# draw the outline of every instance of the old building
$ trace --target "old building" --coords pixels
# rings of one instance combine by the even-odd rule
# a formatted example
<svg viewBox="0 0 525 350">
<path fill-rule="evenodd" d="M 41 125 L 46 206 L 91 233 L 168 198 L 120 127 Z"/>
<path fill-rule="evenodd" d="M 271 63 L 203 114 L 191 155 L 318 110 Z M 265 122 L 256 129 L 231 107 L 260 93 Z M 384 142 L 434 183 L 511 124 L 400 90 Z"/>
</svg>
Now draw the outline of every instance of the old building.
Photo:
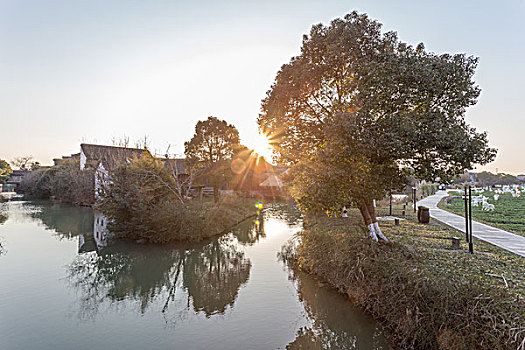
<svg viewBox="0 0 525 350">
<path fill-rule="evenodd" d="M 95 193 L 98 197 L 98 193 L 102 185 L 106 180 L 108 175 L 118 164 L 131 162 L 142 157 L 148 157 L 153 158 L 150 152 L 146 149 L 130 148 L 111 146 L 88 144 L 81 144 L 80 157 L 80 169 L 95 169 Z"/>
</svg>

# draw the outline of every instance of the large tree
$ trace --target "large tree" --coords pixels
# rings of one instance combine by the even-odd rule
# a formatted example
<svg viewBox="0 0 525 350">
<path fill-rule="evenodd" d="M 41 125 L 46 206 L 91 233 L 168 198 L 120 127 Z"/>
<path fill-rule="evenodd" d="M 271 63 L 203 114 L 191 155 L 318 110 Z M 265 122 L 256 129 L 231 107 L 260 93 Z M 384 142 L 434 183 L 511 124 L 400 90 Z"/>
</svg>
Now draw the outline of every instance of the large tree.
<svg viewBox="0 0 525 350">
<path fill-rule="evenodd" d="M 204 170 L 204 174 L 211 182 L 214 188 L 214 196 L 216 202 L 218 199 L 218 192 L 219 186 L 228 180 L 226 174 L 230 173 L 230 166 L 229 162 L 240 148 L 240 142 L 238 130 L 232 125 L 211 115 L 207 120 L 197 122 L 195 129 L 195 133 L 191 140 L 185 143 L 185 154 L 189 164 L 194 164 Z"/>
<path fill-rule="evenodd" d="M 413 47 L 398 40 L 395 32 L 382 33 L 380 23 L 354 11 L 342 19 L 334 19 L 329 26 L 314 25 L 309 35 L 304 36 L 300 55 L 291 59 L 290 63 L 283 65 L 262 104 L 262 111 L 258 121 L 260 128 L 278 135 L 277 158 L 293 166 L 290 176 L 293 195 L 305 209 L 334 210 L 346 204 L 354 204 L 359 208 L 372 238 L 383 237 L 378 225 L 373 204 L 373 198 L 382 198 L 387 192 L 405 184 L 408 173 L 426 180 L 447 179 L 470 168 L 475 164 L 484 164 L 494 159 L 496 150 L 489 148 L 486 133 L 479 133 L 464 121 L 466 108 L 476 103 L 480 90 L 472 80 L 478 59 L 464 55 L 435 54 L 425 51 L 423 44 Z"/>
</svg>

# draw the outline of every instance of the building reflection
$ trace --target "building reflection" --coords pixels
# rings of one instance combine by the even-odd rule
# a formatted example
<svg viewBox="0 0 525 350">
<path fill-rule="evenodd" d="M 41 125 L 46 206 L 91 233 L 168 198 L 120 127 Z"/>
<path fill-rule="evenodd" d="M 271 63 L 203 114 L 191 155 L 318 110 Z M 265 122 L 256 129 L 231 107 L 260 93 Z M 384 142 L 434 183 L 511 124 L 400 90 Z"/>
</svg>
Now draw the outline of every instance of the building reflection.
<svg viewBox="0 0 525 350">
<path fill-rule="evenodd" d="M 70 286 L 80 292 L 81 309 L 78 314 L 82 318 L 88 318 L 96 315 L 101 304 L 106 303 L 111 304 L 115 302 L 136 303 L 140 312 L 144 313 L 150 305 L 162 303 L 162 312 L 170 312 L 172 303 L 180 303 L 175 309 L 180 309 L 180 305 L 185 305 L 186 310 L 192 309 L 196 313 L 202 312 L 207 318 L 217 314 L 223 314 L 229 307 L 233 307 L 238 295 L 239 289 L 249 280 L 251 263 L 244 253 L 243 245 L 253 243 L 264 237 L 264 227 L 262 217 L 257 220 L 246 221 L 231 233 L 199 243 L 168 245 L 153 245 L 122 241 L 111 242 L 108 238 L 107 219 L 100 214 L 94 213 L 92 232 L 78 234 L 79 254 L 75 260 L 68 268 L 68 278 Z"/>
<path fill-rule="evenodd" d="M 69 286 L 79 293 L 79 318 L 93 318 L 98 312 L 99 308 L 119 303 L 134 304 L 140 313 L 144 313 L 153 304 L 162 305 L 161 310 L 165 313 L 183 309 L 208 316 L 225 313 L 227 309 L 234 306 L 239 290 L 249 279 L 252 264 L 245 255 L 244 246 L 254 244 L 265 237 L 263 215 L 258 217 L 245 221 L 233 229 L 231 233 L 199 243 L 164 245 L 139 244 L 135 242 L 111 241 L 107 226 L 107 219 L 101 214 L 88 209 L 72 207 L 58 204 L 38 203 L 39 210 L 32 211 L 32 216 L 39 219 L 47 229 L 54 230 L 60 239 L 78 239 L 78 255 L 67 268 Z"/>
</svg>

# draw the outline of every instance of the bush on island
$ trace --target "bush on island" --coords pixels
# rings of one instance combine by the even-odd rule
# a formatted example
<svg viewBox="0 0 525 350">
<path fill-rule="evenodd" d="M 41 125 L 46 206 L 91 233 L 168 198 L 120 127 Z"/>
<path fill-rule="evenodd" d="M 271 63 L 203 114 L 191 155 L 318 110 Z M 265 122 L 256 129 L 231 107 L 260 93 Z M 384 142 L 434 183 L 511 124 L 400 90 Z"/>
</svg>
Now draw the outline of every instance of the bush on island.
<svg viewBox="0 0 525 350">
<path fill-rule="evenodd" d="M 140 159 L 128 164 L 121 164 L 112 172 L 99 193 L 100 197 L 96 207 L 108 218 L 108 228 L 116 237 L 158 243 L 163 243 L 172 241 L 199 240 L 219 234 L 232 227 L 244 219 L 255 214 L 255 208 L 253 202 L 234 196 L 222 196 L 219 202 L 193 200 L 181 196 L 180 185 L 161 161 L 149 159 Z"/>
</svg>

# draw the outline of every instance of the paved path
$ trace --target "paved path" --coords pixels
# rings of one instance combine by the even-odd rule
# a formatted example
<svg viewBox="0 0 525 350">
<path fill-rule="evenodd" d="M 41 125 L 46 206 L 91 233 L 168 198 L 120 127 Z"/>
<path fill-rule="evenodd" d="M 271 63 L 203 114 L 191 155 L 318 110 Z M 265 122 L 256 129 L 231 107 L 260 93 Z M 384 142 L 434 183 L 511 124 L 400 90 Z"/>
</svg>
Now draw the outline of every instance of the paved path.
<svg viewBox="0 0 525 350">
<path fill-rule="evenodd" d="M 525 237 L 521 236 L 481 223 L 472 220 L 472 236 L 476 238 L 521 256 L 525 258 Z M 438 208 L 437 205 L 442 198 L 448 196 L 447 191 L 438 191 L 436 194 L 425 198 L 416 203 L 419 207 L 421 205 L 430 208 L 430 216 L 454 228 L 463 233 L 461 238 L 465 239 L 465 221 L 464 217 L 460 216 Z M 476 248 L 474 245 L 474 251 Z"/>
</svg>

